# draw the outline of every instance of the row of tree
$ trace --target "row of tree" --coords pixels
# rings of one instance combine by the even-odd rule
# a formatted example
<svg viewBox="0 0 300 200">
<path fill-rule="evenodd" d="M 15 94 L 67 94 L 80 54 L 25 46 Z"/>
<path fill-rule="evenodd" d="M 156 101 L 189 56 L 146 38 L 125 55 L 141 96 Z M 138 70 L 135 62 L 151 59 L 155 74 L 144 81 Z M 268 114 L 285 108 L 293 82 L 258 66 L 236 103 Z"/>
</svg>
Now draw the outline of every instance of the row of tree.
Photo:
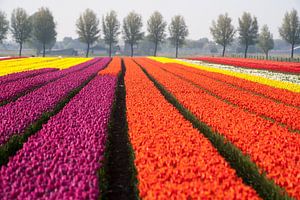
<svg viewBox="0 0 300 200">
<path fill-rule="evenodd" d="M 6 38 L 9 29 L 10 30 L 14 39 L 20 45 L 19 56 L 21 56 L 23 43 L 28 41 L 36 46 L 42 46 L 43 56 L 45 56 L 45 50 L 47 46 L 56 41 L 56 26 L 53 15 L 48 8 L 41 8 L 30 17 L 23 8 L 18 8 L 13 10 L 11 17 L 11 24 L 9 27 L 9 23 L 4 13 L 0 11 L 0 43 Z M 130 12 L 124 19 L 122 28 L 123 38 L 126 43 L 130 45 L 131 49 L 131 57 L 134 53 L 134 46 L 145 37 L 155 44 L 154 53 L 156 57 L 158 45 L 166 40 L 166 30 L 167 24 L 162 15 L 157 11 L 152 14 L 147 22 L 147 29 L 148 33 L 146 36 L 142 30 L 142 16 L 134 12 Z M 90 48 L 100 37 L 100 23 L 95 13 L 91 9 L 86 9 L 84 13 L 81 14 L 76 23 L 77 31 L 80 41 L 87 44 L 86 56 L 88 57 Z M 118 37 L 120 33 L 120 24 L 115 11 L 111 11 L 102 17 L 102 30 L 105 42 L 108 46 L 109 50 L 109 56 L 111 56 L 113 47 L 118 41 Z M 169 26 L 170 40 L 176 49 L 176 58 L 178 55 L 178 48 L 183 44 L 185 39 L 188 34 L 188 30 L 184 19 L 181 15 L 176 15 Z"/>
<path fill-rule="evenodd" d="M 258 24 L 257 19 L 254 15 L 253 18 L 250 13 L 244 12 L 242 17 L 238 19 L 239 25 L 237 31 L 232 24 L 232 19 L 226 14 L 219 15 L 217 22 L 213 21 L 210 30 L 215 42 L 223 47 L 222 57 L 224 56 L 226 47 L 232 43 L 235 35 L 238 30 L 239 36 L 239 43 L 245 46 L 244 55 L 245 59 L 247 57 L 247 53 L 249 45 L 254 45 L 258 42 L 258 45 L 266 55 L 267 59 L 270 50 L 274 48 L 274 43 L 273 36 L 269 30 L 267 25 L 262 26 L 260 34 L 258 32 Z M 284 17 L 281 27 L 279 29 L 279 33 L 282 38 L 291 45 L 291 56 L 293 59 L 294 53 L 294 49 L 295 45 L 300 44 L 300 21 L 296 10 L 292 10 L 291 12 L 287 12 Z"/>
<path fill-rule="evenodd" d="M 19 51 L 19 57 L 22 53 L 22 49 L 24 42 L 28 41 L 38 48 L 38 46 L 42 46 L 43 52 L 43 56 L 45 56 L 45 52 L 46 46 L 52 44 L 56 42 L 56 37 L 57 33 L 55 29 L 56 27 L 52 13 L 46 8 L 40 8 L 37 12 L 30 16 L 29 16 L 25 10 L 21 8 L 18 8 L 13 10 L 11 17 L 11 22 L 10 27 L 8 21 L 4 13 L 0 11 L 0 43 L 5 39 L 9 29 L 10 30 L 14 39 L 20 46 Z"/>
<path fill-rule="evenodd" d="M 129 44 L 131 49 L 131 56 L 133 56 L 134 50 L 134 46 L 141 40 L 146 37 L 155 44 L 154 53 L 156 57 L 158 45 L 166 40 L 166 30 L 167 24 L 162 15 L 157 11 L 153 13 L 150 17 L 147 22 L 147 35 L 145 36 L 144 32 L 142 30 L 143 23 L 142 22 L 142 16 L 138 14 L 133 11 L 128 14 L 123 20 L 122 32 L 125 43 Z M 88 56 L 90 46 L 99 39 L 100 35 L 99 22 L 95 13 L 91 10 L 87 9 L 84 13 L 80 15 L 76 25 L 77 27 L 77 32 L 81 41 L 87 44 L 87 49 L 86 56 Z M 118 37 L 120 33 L 120 23 L 118 20 L 117 15 L 115 11 L 111 11 L 103 17 L 102 22 L 102 31 L 104 35 L 104 39 L 105 43 L 109 46 L 109 56 L 111 56 L 112 48 L 118 41 Z M 176 58 L 178 55 L 178 48 L 183 44 L 185 39 L 188 34 L 188 30 L 187 26 L 183 17 L 179 15 L 175 15 L 172 19 L 169 29 L 170 38 L 169 38 L 176 49 Z"/>
<path fill-rule="evenodd" d="M 146 38 L 154 44 L 154 50 L 153 55 L 156 57 L 158 46 L 167 39 L 166 33 L 167 23 L 159 12 L 154 12 L 147 21 L 147 36 L 142 30 L 143 24 L 141 15 L 131 11 L 123 20 L 122 31 L 120 31 L 121 26 L 115 11 L 111 11 L 102 17 L 102 31 L 104 36 L 104 40 L 108 47 L 109 56 L 111 56 L 113 47 L 118 41 L 118 37 L 122 33 L 124 41 L 131 47 L 131 57 L 134 52 L 134 47 L 141 39 Z M 45 49 L 56 42 L 56 26 L 53 15 L 48 8 L 41 8 L 30 17 L 23 8 L 18 8 L 13 10 L 11 17 L 11 22 L 10 27 L 8 21 L 4 13 L 0 11 L 0 43 L 5 39 L 9 29 L 14 39 L 20 46 L 19 54 L 21 57 L 23 43 L 28 41 L 36 47 L 43 50 L 43 56 L 45 56 Z M 268 58 L 268 51 L 274 48 L 274 44 L 273 35 L 271 34 L 267 25 L 263 25 L 259 34 L 257 18 L 246 12 L 238 19 L 239 26 L 236 30 L 232 24 L 232 19 L 226 14 L 219 15 L 217 21 L 213 21 L 210 30 L 215 42 L 223 47 L 222 55 L 224 56 L 226 48 L 233 42 L 236 32 L 239 33 L 239 42 L 245 47 L 243 56 L 247 57 L 248 47 L 257 43 Z M 87 9 L 79 17 L 76 24 L 79 40 L 87 44 L 86 56 L 88 57 L 90 48 L 100 37 L 100 22 L 95 13 L 91 9 Z M 296 10 L 285 13 L 281 27 L 279 29 L 279 33 L 284 40 L 291 44 L 291 57 L 293 58 L 295 44 L 300 44 L 300 21 Z M 185 40 L 189 33 L 188 28 L 183 17 L 179 15 L 175 15 L 172 19 L 168 27 L 169 33 L 169 39 L 176 49 L 176 58 L 178 55 L 178 48 L 184 44 Z"/>
</svg>

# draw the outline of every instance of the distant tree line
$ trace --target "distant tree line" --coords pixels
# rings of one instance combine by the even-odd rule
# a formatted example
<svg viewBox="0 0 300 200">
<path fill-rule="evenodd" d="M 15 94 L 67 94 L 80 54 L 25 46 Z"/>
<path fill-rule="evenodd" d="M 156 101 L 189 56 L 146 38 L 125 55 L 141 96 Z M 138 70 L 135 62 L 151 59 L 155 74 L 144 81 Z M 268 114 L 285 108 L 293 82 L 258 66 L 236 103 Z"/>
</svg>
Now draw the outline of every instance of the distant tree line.
<svg viewBox="0 0 300 200">
<path fill-rule="evenodd" d="M 17 8 L 12 11 L 11 18 L 11 22 L 10 26 L 5 14 L 0 11 L 0 44 L 5 39 L 9 30 L 10 30 L 15 41 L 15 42 L 19 44 L 19 56 L 23 55 L 22 54 L 22 49 L 24 42 L 28 42 L 39 51 L 42 50 L 43 52 L 43 56 L 45 56 L 45 49 L 50 46 L 55 44 L 56 40 L 56 36 L 57 34 L 55 29 L 56 27 L 52 13 L 50 12 L 48 8 L 43 8 L 43 7 L 33 14 L 34 15 L 29 16 L 25 10 L 21 8 Z"/>
<path fill-rule="evenodd" d="M 219 15 L 217 21 L 213 21 L 210 30 L 215 42 L 223 47 L 222 57 L 224 56 L 226 47 L 232 43 L 237 31 L 239 35 L 238 38 L 241 45 L 245 46 L 244 52 L 244 56 L 246 59 L 249 46 L 257 44 L 265 54 L 267 59 L 270 50 L 274 48 L 274 42 L 273 35 L 271 34 L 267 25 L 263 25 L 261 29 L 260 33 L 258 33 L 258 25 L 257 18 L 249 13 L 244 12 L 242 16 L 238 19 L 239 26 L 236 30 L 231 22 L 232 20 L 227 13 Z M 287 12 L 284 17 L 281 27 L 279 29 L 279 33 L 282 38 L 291 45 L 291 59 L 294 55 L 294 48 L 296 44 L 300 44 L 300 20 L 297 11 L 293 9 L 291 12 Z"/>
<path fill-rule="evenodd" d="M 147 22 L 147 34 L 142 31 L 143 24 L 141 15 L 133 11 L 128 14 L 123 20 L 122 27 L 115 11 L 111 11 L 102 17 L 102 24 L 93 10 L 87 9 L 78 17 L 76 24 L 77 32 L 79 41 L 86 44 L 86 57 L 88 57 L 91 48 L 96 42 L 100 40 L 100 33 L 103 32 L 103 41 L 107 47 L 110 57 L 118 41 L 119 36 L 122 32 L 122 37 L 125 42 L 125 46 L 130 46 L 130 56 L 134 55 L 134 47 L 138 45 L 148 45 L 144 42 L 145 38 L 153 46 L 152 53 L 155 57 L 161 44 L 168 41 L 175 49 L 175 56 L 178 57 L 178 52 L 179 48 L 186 44 L 189 31 L 183 16 L 177 15 L 173 17 L 170 24 L 168 26 L 161 13 L 155 11 L 149 18 Z M 50 10 L 42 7 L 36 12 L 30 16 L 24 9 L 20 8 L 14 9 L 11 15 L 10 25 L 4 12 L 0 11 L 0 44 L 5 39 L 9 31 L 17 44 L 19 44 L 19 56 L 21 56 L 24 42 L 27 42 L 39 52 L 42 51 L 45 57 L 45 50 L 53 47 L 56 42 L 56 24 L 53 16 Z M 267 25 L 263 25 L 260 32 L 256 16 L 251 16 L 251 13 L 244 12 L 242 16 L 238 19 L 238 26 L 236 29 L 232 24 L 232 20 L 227 13 L 219 15 L 218 19 L 212 22 L 210 29 L 212 35 L 215 43 L 223 47 L 222 56 L 225 56 L 226 48 L 238 39 L 240 45 L 244 46 L 244 57 L 247 57 L 248 50 L 250 46 L 257 45 L 265 54 L 267 58 L 270 50 L 274 48 L 274 39 Z M 291 57 L 293 58 L 295 45 L 300 44 L 300 21 L 296 10 L 292 10 L 291 12 L 287 12 L 284 17 L 279 32 L 280 36 L 291 45 Z M 169 37 L 167 37 L 166 31 L 169 31 Z M 234 37 L 238 34 L 237 38 Z"/>
</svg>

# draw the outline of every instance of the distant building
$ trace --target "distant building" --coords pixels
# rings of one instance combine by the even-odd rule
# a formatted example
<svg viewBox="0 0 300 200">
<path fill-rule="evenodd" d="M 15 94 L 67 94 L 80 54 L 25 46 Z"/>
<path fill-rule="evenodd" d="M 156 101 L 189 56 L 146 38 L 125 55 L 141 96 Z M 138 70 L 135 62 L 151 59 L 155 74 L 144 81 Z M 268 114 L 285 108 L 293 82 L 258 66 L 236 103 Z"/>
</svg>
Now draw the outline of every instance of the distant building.
<svg viewBox="0 0 300 200">
<path fill-rule="evenodd" d="M 75 49 L 71 48 L 67 49 L 55 49 L 46 51 L 46 55 L 57 55 L 72 56 L 77 56 L 78 54 L 78 53 Z"/>
</svg>

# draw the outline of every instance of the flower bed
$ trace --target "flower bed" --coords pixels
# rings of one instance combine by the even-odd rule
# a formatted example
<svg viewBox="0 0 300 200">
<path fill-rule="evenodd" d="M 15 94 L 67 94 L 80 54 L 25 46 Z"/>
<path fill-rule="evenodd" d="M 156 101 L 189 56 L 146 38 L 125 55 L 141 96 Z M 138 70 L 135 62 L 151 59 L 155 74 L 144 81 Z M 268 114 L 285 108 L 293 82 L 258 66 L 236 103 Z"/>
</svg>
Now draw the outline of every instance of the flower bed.
<svg viewBox="0 0 300 200">
<path fill-rule="evenodd" d="M 49 120 L 38 133 L 33 136 L 25 143 L 23 148 L 11 159 L 7 165 L 1 168 L 0 185 L 0 189 L 1 197 L 5 199 L 37 199 L 41 198 L 46 199 L 97 199 L 99 195 L 97 171 L 100 167 L 100 161 L 102 161 L 107 132 L 107 127 L 113 100 L 117 77 L 106 75 L 104 76 L 98 76 L 93 80 L 84 88 L 56 115 Z"/>
<path fill-rule="evenodd" d="M 69 74 L 83 69 L 101 60 L 97 58 L 81 64 L 80 64 L 64 70 L 55 71 L 51 73 L 47 73 L 41 74 L 37 76 L 21 79 L 20 79 L 16 81 L 1 85 L 0 86 L 1 93 L 0 94 L 0 103 L 3 102 L 12 100 L 15 97 L 21 96 L 27 92 L 40 87 L 52 81 L 56 80 Z"/>
<path fill-rule="evenodd" d="M 273 179 L 275 183 L 286 189 L 289 195 L 299 198 L 300 190 L 300 176 L 299 160 L 300 150 L 300 134 L 289 132 L 287 129 L 255 115 L 246 112 L 241 109 L 228 104 L 208 94 L 202 90 L 195 87 L 191 84 L 175 76 L 160 69 L 155 65 L 136 59 L 149 73 L 171 93 L 176 97 L 178 101 L 201 121 L 207 124 L 215 131 L 223 135 L 244 153 L 248 155 L 262 170 L 266 172 L 268 177 Z"/>
<path fill-rule="evenodd" d="M 204 136 L 200 133 L 170 104 L 169 104 L 137 65 L 131 59 L 125 59 L 126 71 L 125 79 L 126 91 L 126 100 L 128 127 L 128 132 L 135 154 L 135 163 L 137 170 L 138 186 L 140 193 L 140 197 L 144 199 L 190 199 L 202 198 L 221 199 L 258 199 L 256 192 L 248 186 L 244 185 L 241 179 L 236 176 L 235 172 L 218 153 Z"/>
<path fill-rule="evenodd" d="M 190 72 L 183 66 L 181 67 L 176 64 L 169 64 L 165 65 L 157 63 L 157 66 L 161 67 L 169 72 L 179 76 L 194 83 L 209 93 L 215 95 L 219 98 L 227 101 L 241 108 L 254 113 L 258 115 L 270 118 L 276 122 L 281 123 L 292 129 L 296 130 L 300 130 L 300 120 L 298 120 L 300 117 L 300 110 L 297 108 L 285 105 L 286 104 L 276 102 L 267 98 L 262 97 L 246 91 L 241 90 L 224 83 L 215 80 L 204 75 L 197 74 Z"/>
<path fill-rule="evenodd" d="M 43 113 L 51 111 L 56 105 L 60 101 L 70 92 L 78 87 L 88 79 L 96 74 L 100 70 L 106 66 L 110 60 L 109 58 L 105 58 L 91 65 L 87 68 L 81 71 L 71 73 L 68 75 L 56 81 L 50 83 L 32 92 L 27 95 L 20 98 L 15 102 L 13 102 L 4 106 L 0 107 L 0 118 L 5 120 L 1 120 L 0 125 L 0 145 L 5 143 L 12 135 L 17 134 L 22 134 L 25 128 L 29 126 L 33 122 L 41 117 Z"/>
<path fill-rule="evenodd" d="M 294 73 L 299 74 L 300 72 L 300 63 L 285 62 L 281 62 L 262 60 L 249 59 L 239 58 L 230 58 L 210 57 L 200 57 L 196 58 L 190 58 L 188 59 L 195 60 L 199 60 L 207 62 L 236 66 L 240 67 L 244 67 L 258 69 L 263 69 L 275 71 L 284 72 Z"/>
<path fill-rule="evenodd" d="M 17 80 L 35 76 L 46 73 L 51 72 L 57 71 L 57 69 L 49 68 L 45 68 L 43 69 L 34 70 L 23 72 L 19 72 L 11 74 L 9 74 L 5 76 L 0 76 L 0 84 L 7 84 L 8 82 L 12 82 Z"/>
</svg>

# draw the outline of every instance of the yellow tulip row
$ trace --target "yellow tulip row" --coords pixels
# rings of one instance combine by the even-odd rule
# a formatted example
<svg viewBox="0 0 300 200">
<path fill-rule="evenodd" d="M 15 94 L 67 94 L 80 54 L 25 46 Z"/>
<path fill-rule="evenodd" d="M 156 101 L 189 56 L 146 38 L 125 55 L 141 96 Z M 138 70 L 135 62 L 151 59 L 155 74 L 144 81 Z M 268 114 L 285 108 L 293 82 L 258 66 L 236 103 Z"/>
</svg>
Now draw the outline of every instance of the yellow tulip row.
<svg viewBox="0 0 300 200">
<path fill-rule="evenodd" d="M 0 64 L 0 76 L 3 76 L 8 74 L 20 72 L 45 68 L 50 68 L 65 69 L 70 67 L 87 61 L 91 59 L 92 58 L 59 58 L 55 57 L 47 58 L 38 58 L 34 57 L 36 58 L 26 58 L 16 59 L 1 61 Z"/>
<path fill-rule="evenodd" d="M 182 64 L 182 65 L 195 68 L 211 72 L 214 72 L 223 74 L 236 77 L 254 82 L 255 82 L 273 87 L 277 88 L 284 89 L 294 92 L 300 93 L 300 85 L 298 84 L 269 79 L 264 77 L 252 75 L 236 72 L 235 72 L 228 70 L 214 68 L 206 66 L 203 66 L 186 62 L 168 58 L 160 57 L 148 57 L 156 61 L 164 63 L 175 63 Z"/>
</svg>

